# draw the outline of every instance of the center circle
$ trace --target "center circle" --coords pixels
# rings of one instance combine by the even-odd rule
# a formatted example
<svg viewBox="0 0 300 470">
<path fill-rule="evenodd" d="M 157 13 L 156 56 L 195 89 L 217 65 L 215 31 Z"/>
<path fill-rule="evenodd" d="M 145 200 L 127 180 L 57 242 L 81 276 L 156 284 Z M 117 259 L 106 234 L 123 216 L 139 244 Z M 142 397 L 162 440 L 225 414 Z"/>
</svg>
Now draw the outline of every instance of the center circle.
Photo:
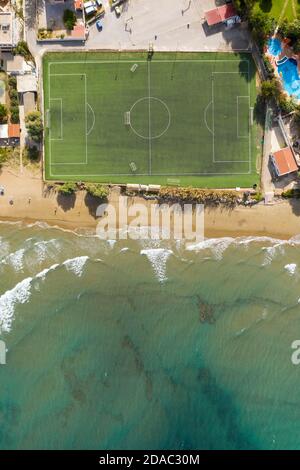
<svg viewBox="0 0 300 470">
<path fill-rule="evenodd" d="M 130 109 L 130 126 L 133 132 L 139 137 L 148 140 L 161 138 L 168 130 L 171 123 L 171 116 L 170 111 L 165 102 L 155 97 L 143 97 L 136 101 Z"/>
</svg>

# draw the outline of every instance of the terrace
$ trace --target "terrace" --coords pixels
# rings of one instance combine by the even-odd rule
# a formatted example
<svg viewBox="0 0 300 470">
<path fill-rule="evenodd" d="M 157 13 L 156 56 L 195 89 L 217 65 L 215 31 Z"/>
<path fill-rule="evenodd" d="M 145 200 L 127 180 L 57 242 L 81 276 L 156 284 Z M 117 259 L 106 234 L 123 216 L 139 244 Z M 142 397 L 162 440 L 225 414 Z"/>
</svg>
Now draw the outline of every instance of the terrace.
<svg viewBox="0 0 300 470">
<path fill-rule="evenodd" d="M 83 11 L 78 8 L 79 2 L 75 0 L 65 0 L 64 2 L 58 1 L 53 2 L 53 0 L 38 0 L 39 6 L 37 16 L 38 31 L 37 33 L 38 41 L 60 41 L 64 40 L 75 41 L 85 41 L 86 37 L 86 31 Z M 63 21 L 63 17 L 65 10 L 71 10 L 76 16 L 76 23 L 72 29 L 67 29 Z"/>
</svg>

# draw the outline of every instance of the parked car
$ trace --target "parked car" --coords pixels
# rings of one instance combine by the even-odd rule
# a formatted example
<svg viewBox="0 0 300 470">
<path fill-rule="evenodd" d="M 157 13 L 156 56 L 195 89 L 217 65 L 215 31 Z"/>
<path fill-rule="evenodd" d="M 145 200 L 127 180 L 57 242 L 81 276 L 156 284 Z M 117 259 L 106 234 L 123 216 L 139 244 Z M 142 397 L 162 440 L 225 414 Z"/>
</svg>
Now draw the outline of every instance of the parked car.
<svg viewBox="0 0 300 470">
<path fill-rule="evenodd" d="M 90 6 L 86 8 L 85 7 L 85 11 L 86 15 L 90 15 L 97 12 L 97 7 L 95 6 Z"/>
<path fill-rule="evenodd" d="M 115 9 L 116 16 L 119 17 L 121 14 L 121 10 L 119 6 L 116 6 Z"/>
<path fill-rule="evenodd" d="M 97 20 L 96 22 L 96 26 L 99 32 L 101 32 L 103 28 L 103 26 L 100 20 Z"/>
<path fill-rule="evenodd" d="M 101 1 L 100 0 L 96 0 L 96 3 L 99 8 L 101 8 L 103 5 Z"/>
</svg>

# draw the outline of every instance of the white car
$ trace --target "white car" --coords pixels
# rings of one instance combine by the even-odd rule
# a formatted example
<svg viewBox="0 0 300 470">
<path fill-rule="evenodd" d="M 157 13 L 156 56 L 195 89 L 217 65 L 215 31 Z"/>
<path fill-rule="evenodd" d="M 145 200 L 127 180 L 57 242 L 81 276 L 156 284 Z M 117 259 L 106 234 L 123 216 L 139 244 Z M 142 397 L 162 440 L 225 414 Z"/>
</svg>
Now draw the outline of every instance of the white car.
<svg viewBox="0 0 300 470">
<path fill-rule="evenodd" d="M 84 8 L 85 10 L 90 7 L 96 7 L 96 2 L 94 1 L 89 1 L 84 3 Z"/>
<path fill-rule="evenodd" d="M 119 17 L 121 14 L 121 10 L 119 6 L 116 6 L 115 9 L 116 16 Z"/>
<path fill-rule="evenodd" d="M 103 4 L 102 3 L 100 0 L 96 0 L 96 3 L 99 8 L 101 8 Z"/>
</svg>

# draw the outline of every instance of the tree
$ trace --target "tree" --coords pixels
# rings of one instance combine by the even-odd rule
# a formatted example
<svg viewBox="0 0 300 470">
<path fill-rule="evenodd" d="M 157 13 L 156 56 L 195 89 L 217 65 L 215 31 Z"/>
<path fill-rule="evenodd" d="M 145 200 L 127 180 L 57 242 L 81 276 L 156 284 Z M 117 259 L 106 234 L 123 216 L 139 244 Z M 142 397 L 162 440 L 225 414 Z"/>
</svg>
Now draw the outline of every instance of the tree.
<svg viewBox="0 0 300 470">
<path fill-rule="evenodd" d="M 25 122 L 28 133 L 32 140 L 37 143 L 41 141 L 43 133 L 43 126 L 41 113 L 39 111 L 35 111 L 28 114 L 25 119 Z"/>
<path fill-rule="evenodd" d="M 85 185 L 86 189 L 86 190 L 89 194 L 102 200 L 107 200 L 109 194 L 109 190 L 107 186 L 104 186 L 100 184 L 96 184 L 90 183 Z"/>
<path fill-rule="evenodd" d="M 72 10 L 66 9 L 64 12 L 63 17 L 63 21 L 65 26 L 67 30 L 73 30 L 74 27 L 77 21 L 77 19 L 76 15 Z"/>
<path fill-rule="evenodd" d="M 7 122 L 7 109 L 5 105 L 1 104 L 0 105 L 0 123 L 2 124 Z"/>
<path fill-rule="evenodd" d="M 265 100 L 273 98 L 277 99 L 280 97 L 281 93 L 281 86 L 278 80 L 276 79 L 270 79 L 272 80 L 267 80 L 262 82 L 261 87 L 261 95 Z"/>
<path fill-rule="evenodd" d="M 24 57 L 25 61 L 28 62 L 34 62 L 34 59 L 29 49 L 28 45 L 26 41 L 19 41 L 17 45 L 13 50 L 14 54 L 18 54 Z"/>
<path fill-rule="evenodd" d="M 249 24 L 252 30 L 254 37 L 260 42 L 264 42 L 266 38 L 274 32 L 275 26 L 275 20 L 268 15 L 269 14 L 264 13 L 259 10 L 252 10 L 249 15 Z"/>
<path fill-rule="evenodd" d="M 58 192 L 63 195 L 68 196 L 73 195 L 76 191 L 77 187 L 75 183 L 71 182 L 67 182 L 63 184 L 64 185 L 58 187 Z"/>
</svg>

